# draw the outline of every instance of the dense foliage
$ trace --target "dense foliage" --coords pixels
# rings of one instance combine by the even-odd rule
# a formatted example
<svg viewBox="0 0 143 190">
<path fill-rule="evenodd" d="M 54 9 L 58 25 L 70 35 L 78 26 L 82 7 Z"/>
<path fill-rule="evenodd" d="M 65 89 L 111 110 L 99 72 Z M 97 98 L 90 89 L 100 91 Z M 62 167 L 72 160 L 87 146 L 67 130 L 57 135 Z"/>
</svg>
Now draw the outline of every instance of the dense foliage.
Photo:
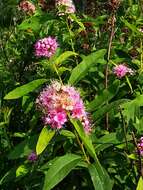
<svg viewBox="0 0 143 190">
<path fill-rule="evenodd" d="M 0 5 L 0 118 L 0 189 L 5 190 L 48 190 L 52 189 L 59 190 L 120 190 L 143 189 L 143 93 L 143 0 L 90 0 L 74 0 L 33 0 L 29 1 L 7 0 L 1 0 Z"/>
</svg>

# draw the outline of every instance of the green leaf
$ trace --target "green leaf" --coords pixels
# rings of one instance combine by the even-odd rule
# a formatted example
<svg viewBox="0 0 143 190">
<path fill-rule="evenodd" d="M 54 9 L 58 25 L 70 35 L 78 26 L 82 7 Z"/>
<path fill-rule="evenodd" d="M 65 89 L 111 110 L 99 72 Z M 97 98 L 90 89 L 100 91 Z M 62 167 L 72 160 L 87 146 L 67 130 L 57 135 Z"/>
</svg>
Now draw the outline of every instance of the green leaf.
<svg viewBox="0 0 143 190">
<path fill-rule="evenodd" d="M 143 188 L 143 178 L 141 176 L 138 182 L 137 189 L 135 190 L 142 190 Z"/>
<path fill-rule="evenodd" d="M 14 149 L 9 153 L 8 158 L 10 159 L 14 159 L 21 158 L 25 156 L 27 156 L 35 149 L 38 136 L 36 135 L 34 135 L 34 136 L 26 138 L 26 139 L 14 147 Z"/>
<path fill-rule="evenodd" d="M 16 178 L 20 177 L 24 177 L 29 171 L 29 169 L 26 165 L 22 164 L 24 165 L 21 165 L 17 168 L 16 173 Z"/>
<path fill-rule="evenodd" d="M 89 168 L 89 171 L 94 187 L 95 190 L 112 190 L 113 183 L 112 182 L 109 176 L 103 167 L 101 170 L 101 166 L 100 168 L 97 163 L 95 163 L 90 165 L 89 164 L 88 170 Z"/>
<path fill-rule="evenodd" d="M 29 93 L 30 92 L 34 91 L 35 89 L 44 83 L 47 82 L 47 79 L 38 79 L 36 80 L 35 80 L 19 87 L 18 87 L 7 94 L 4 98 L 5 99 L 17 99 Z"/>
<path fill-rule="evenodd" d="M 81 160 L 81 157 L 77 155 L 71 154 L 67 154 L 63 156 L 55 160 L 55 161 L 51 166 L 47 172 L 45 172 L 45 178 L 43 190 L 50 190 L 54 187 L 67 176 L 70 172 L 70 171 L 74 169 Z"/>
<path fill-rule="evenodd" d="M 92 116 L 93 120 L 95 120 L 95 121 L 103 118 L 107 112 L 110 112 L 111 110 L 116 108 L 123 104 L 123 103 L 127 101 L 126 99 L 119 99 L 121 100 L 117 100 L 107 105 L 103 106 L 93 113 Z"/>
<path fill-rule="evenodd" d="M 47 127 L 44 127 L 41 132 L 36 146 L 36 151 L 37 155 L 41 154 L 47 146 L 48 145 L 50 141 L 53 137 L 55 135 L 55 131 L 53 130 L 48 130 Z"/>
<path fill-rule="evenodd" d="M 25 30 L 32 29 L 34 31 L 39 31 L 40 29 L 40 18 L 36 17 L 31 17 L 27 19 L 22 22 L 18 27 L 20 30 Z"/>
<path fill-rule="evenodd" d="M 101 49 L 101 50 L 95 52 L 90 54 L 90 55 L 84 57 L 82 62 L 73 69 L 71 75 L 69 79 L 69 83 L 72 85 L 78 83 L 82 78 L 86 76 L 89 70 L 89 68 L 90 70 L 92 66 L 96 66 L 94 65 L 99 62 L 102 59 L 104 59 L 104 54 L 105 56 L 106 51 L 105 49 Z"/>
<path fill-rule="evenodd" d="M 73 134 L 71 131 L 65 130 L 61 130 L 60 134 L 68 138 L 75 138 L 74 132 Z"/>
<path fill-rule="evenodd" d="M 57 65 L 63 62 L 68 58 L 71 56 L 75 56 L 79 54 L 76 53 L 71 51 L 67 51 L 65 52 L 58 57 L 55 61 L 56 66 Z"/>
<path fill-rule="evenodd" d="M 88 104 L 88 110 L 90 111 L 94 111 L 100 106 L 104 105 L 106 102 L 111 100 L 117 93 L 119 89 L 120 82 L 119 80 L 115 80 L 111 86 L 110 85 L 108 89 L 104 89 L 98 96 L 96 96 L 94 100 Z"/>
<path fill-rule="evenodd" d="M 86 134 L 83 128 L 83 127 L 80 122 L 75 120 L 71 118 L 70 119 L 71 123 L 72 123 L 76 130 L 79 136 L 83 142 L 85 147 L 86 147 L 87 150 L 91 157 L 93 157 L 96 161 L 96 155 L 93 144 L 92 143 L 90 136 Z"/>
<path fill-rule="evenodd" d="M 121 108 L 122 106 L 123 110 L 122 112 L 125 117 L 126 117 L 127 121 L 127 124 L 131 119 L 134 123 L 137 116 L 139 116 L 140 108 L 142 105 L 143 107 L 143 95 L 140 95 L 138 96 L 133 100 L 127 102 L 123 104 L 122 104 Z"/>
</svg>

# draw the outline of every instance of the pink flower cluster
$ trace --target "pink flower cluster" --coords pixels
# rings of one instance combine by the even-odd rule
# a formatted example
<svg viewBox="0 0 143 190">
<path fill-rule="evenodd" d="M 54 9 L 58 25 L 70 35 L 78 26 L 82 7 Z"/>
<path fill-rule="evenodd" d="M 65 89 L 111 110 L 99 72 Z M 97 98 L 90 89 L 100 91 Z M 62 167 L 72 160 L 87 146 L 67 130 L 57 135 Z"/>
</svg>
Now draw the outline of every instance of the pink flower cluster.
<svg viewBox="0 0 143 190">
<path fill-rule="evenodd" d="M 21 1 L 19 5 L 19 9 L 27 13 L 32 14 L 34 13 L 36 9 L 34 5 L 30 2 L 25 0 L 24 0 L 22 1 Z"/>
<path fill-rule="evenodd" d="M 55 38 L 54 38 L 50 36 L 49 37 L 41 39 L 36 42 L 34 46 L 35 48 L 35 55 L 38 57 L 43 57 L 41 56 L 46 57 L 47 57 L 49 58 L 54 55 L 57 49 L 58 45 L 58 44 Z"/>
<path fill-rule="evenodd" d="M 129 69 L 126 65 L 122 64 L 120 64 L 118 65 L 113 68 L 113 72 L 118 78 L 122 78 L 123 77 L 127 74 L 133 75 L 134 73 L 134 72 L 130 67 Z"/>
<path fill-rule="evenodd" d="M 140 155 L 143 156 L 143 136 L 142 138 L 141 136 L 140 141 L 138 144 L 138 148 L 140 152 Z"/>
<path fill-rule="evenodd" d="M 75 10 L 75 5 L 74 5 L 72 0 L 56 0 L 56 6 L 59 10 L 60 14 L 59 12 L 59 15 L 64 15 L 64 13 L 70 14 L 71 13 L 75 13 L 76 9 Z"/>
<path fill-rule="evenodd" d="M 40 108 L 44 114 L 44 122 L 45 124 L 49 124 L 53 129 L 58 129 L 62 128 L 64 124 L 68 121 L 68 114 L 73 118 L 79 119 L 82 123 L 86 133 L 90 132 L 91 129 L 87 114 L 85 111 L 84 105 L 82 99 L 81 99 L 79 94 L 75 89 L 75 88 L 68 85 L 61 85 L 58 81 L 54 81 L 42 91 L 36 101 L 38 108 Z"/>
</svg>

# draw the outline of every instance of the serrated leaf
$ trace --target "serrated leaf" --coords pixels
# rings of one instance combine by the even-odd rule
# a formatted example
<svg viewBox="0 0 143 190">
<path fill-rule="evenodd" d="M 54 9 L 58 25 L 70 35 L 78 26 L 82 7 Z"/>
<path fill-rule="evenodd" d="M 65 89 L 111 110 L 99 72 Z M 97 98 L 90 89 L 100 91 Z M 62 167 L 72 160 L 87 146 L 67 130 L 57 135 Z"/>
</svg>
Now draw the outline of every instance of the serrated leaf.
<svg viewBox="0 0 143 190">
<path fill-rule="evenodd" d="M 53 130 L 48 130 L 47 127 L 44 127 L 41 132 L 36 146 L 36 151 L 37 155 L 41 154 L 45 149 L 55 134 L 55 131 Z"/>
<path fill-rule="evenodd" d="M 7 94 L 4 98 L 5 99 L 17 99 L 27 94 L 28 94 L 28 93 L 33 91 L 41 85 L 45 83 L 46 81 L 47 83 L 47 79 L 38 79 L 36 80 L 35 80 L 19 87 L 18 87 Z"/>
<path fill-rule="evenodd" d="M 82 62 L 73 69 L 70 77 L 68 82 L 72 85 L 78 83 L 82 78 L 86 76 L 89 70 L 89 68 L 90 70 L 92 66 L 96 66 L 94 65 L 100 61 L 98 60 L 104 59 L 104 54 L 105 56 L 106 51 L 105 49 L 101 49 L 101 50 L 95 52 L 90 54 L 90 55 L 84 57 Z"/>
<path fill-rule="evenodd" d="M 43 190 L 50 190 L 54 187 L 67 176 L 70 172 L 70 171 L 74 169 L 81 160 L 81 157 L 77 155 L 71 154 L 67 154 L 63 156 L 56 159 L 54 163 L 52 164 L 47 172 L 45 172 L 45 177 Z"/>
</svg>

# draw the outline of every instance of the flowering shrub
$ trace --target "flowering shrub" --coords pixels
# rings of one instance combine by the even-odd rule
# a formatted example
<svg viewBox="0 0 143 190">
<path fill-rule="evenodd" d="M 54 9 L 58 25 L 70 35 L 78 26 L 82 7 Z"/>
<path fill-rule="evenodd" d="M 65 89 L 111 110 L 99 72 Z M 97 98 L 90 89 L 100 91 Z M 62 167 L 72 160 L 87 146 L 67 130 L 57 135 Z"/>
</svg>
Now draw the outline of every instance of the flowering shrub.
<svg viewBox="0 0 143 190">
<path fill-rule="evenodd" d="M 53 190 L 132 190 L 142 190 L 143 178 L 143 88 L 143 30 L 142 17 L 143 13 L 142 2 L 137 0 L 123 1 L 117 0 L 99 1 L 75 0 L 34 0 L 24 1 L 1 0 L 0 5 L 1 24 L 0 41 L 0 144 L 0 190 L 8 190 Z"/>
</svg>

